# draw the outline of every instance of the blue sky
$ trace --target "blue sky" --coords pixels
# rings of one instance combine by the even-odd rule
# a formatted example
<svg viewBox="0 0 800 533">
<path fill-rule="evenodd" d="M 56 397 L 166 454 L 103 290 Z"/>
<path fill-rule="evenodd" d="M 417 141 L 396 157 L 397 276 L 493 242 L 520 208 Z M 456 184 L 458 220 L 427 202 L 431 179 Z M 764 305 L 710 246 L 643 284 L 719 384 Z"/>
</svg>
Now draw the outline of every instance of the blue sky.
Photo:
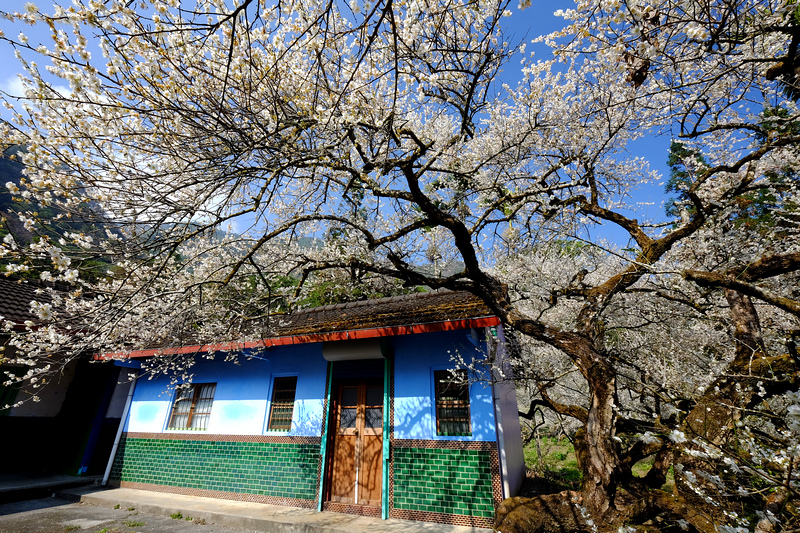
<svg viewBox="0 0 800 533">
<path fill-rule="evenodd" d="M 515 5 L 511 5 L 512 15 L 503 19 L 509 41 L 518 42 L 524 39 L 529 42 L 527 51 L 535 50 L 537 58 L 545 59 L 549 51 L 544 45 L 531 46 L 530 40 L 542 34 L 556 30 L 563 26 L 563 20 L 553 15 L 554 11 L 568 7 L 573 4 L 568 0 L 557 0 L 550 2 L 534 0 L 530 7 L 522 11 Z M 652 217 L 664 218 L 663 202 L 665 197 L 663 185 L 654 184 L 641 187 L 634 196 L 636 216 L 640 221 Z M 666 178 L 668 170 L 666 163 L 669 139 L 665 137 L 643 139 L 631 145 L 630 150 L 632 155 L 644 157 L 649 160 L 653 169 L 657 170 Z M 10 47 L 4 44 L 0 64 L 0 90 L 13 95 L 19 94 L 22 88 L 17 76 L 22 70 Z M 49 31 L 46 26 L 36 27 L 14 24 L 4 19 L 0 19 L 0 29 L 8 36 L 16 36 L 22 31 L 28 36 L 32 45 L 40 43 L 49 43 Z M 505 68 L 503 75 L 504 81 L 512 85 L 520 78 L 517 69 L 519 62 L 513 59 Z M 8 12 L 25 10 L 26 0 L 2 0 L 1 10 Z M 606 228 L 602 230 L 605 237 L 616 242 L 620 246 L 626 246 L 627 236 L 624 232 L 610 231 Z M 52 0 L 33 2 L 44 12 L 52 12 Z M 0 117 L 8 118 L 8 111 L 0 106 Z M 71 0 L 62 0 L 62 5 L 69 5 Z M 632 211 L 624 214 L 632 215 Z"/>
</svg>

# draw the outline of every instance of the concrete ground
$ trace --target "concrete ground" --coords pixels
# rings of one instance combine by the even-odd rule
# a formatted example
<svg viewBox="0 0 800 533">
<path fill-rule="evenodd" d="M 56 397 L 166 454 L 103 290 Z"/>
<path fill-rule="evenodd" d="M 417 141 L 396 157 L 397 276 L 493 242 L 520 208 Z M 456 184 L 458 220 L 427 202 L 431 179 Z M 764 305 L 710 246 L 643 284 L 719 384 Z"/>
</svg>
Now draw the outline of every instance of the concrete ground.
<svg viewBox="0 0 800 533">
<path fill-rule="evenodd" d="M 58 494 L 74 493 L 81 502 L 98 506 L 127 508 L 132 507 L 141 512 L 157 516 L 170 516 L 176 513 L 204 520 L 209 524 L 273 533 L 360 533 L 365 532 L 400 533 L 488 533 L 484 529 L 392 519 L 384 520 L 376 518 L 290 507 L 154 492 L 123 488 L 105 490 L 87 489 L 72 489 Z"/>
<path fill-rule="evenodd" d="M 387 520 L 337 513 L 255 503 L 232 501 L 121 488 L 106 489 L 96 486 L 56 490 L 54 498 L 0 505 L 0 533 L 66 533 L 70 531 L 86 531 L 92 533 L 224 533 L 240 531 L 279 533 L 488 533 L 484 529 L 391 519 Z"/>
<path fill-rule="evenodd" d="M 132 508 L 122 508 L 102 507 L 55 498 L 47 498 L 4 504 L 0 505 L 0 533 L 66 533 L 70 532 L 103 533 L 242 533 L 240 529 L 202 523 L 202 520 L 191 517 L 173 518 L 149 515 Z"/>
</svg>

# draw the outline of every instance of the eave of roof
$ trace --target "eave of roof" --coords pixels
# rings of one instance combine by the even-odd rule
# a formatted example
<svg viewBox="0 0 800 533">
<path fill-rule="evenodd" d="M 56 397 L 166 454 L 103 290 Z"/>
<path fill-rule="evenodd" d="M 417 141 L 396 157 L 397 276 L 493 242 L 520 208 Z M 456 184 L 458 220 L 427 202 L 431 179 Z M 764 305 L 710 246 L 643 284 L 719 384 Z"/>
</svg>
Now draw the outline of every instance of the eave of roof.
<svg viewBox="0 0 800 533">
<path fill-rule="evenodd" d="M 126 352 L 109 353 L 96 355 L 94 359 L 118 359 L 141 358 L 159 355 L 168 355 L 235 351 L 247 349 L 260 349 L 281 346 L 306 344 L 310 343 L 361 339 L 422 333 L 497 326 L 501 321 L 496 317 L 484 317 L 482 318 L 449 321 L 425 324 L 356 330 L 278 337 L 240 343 L 234 342 L 141 350 Z"/>
</svg>

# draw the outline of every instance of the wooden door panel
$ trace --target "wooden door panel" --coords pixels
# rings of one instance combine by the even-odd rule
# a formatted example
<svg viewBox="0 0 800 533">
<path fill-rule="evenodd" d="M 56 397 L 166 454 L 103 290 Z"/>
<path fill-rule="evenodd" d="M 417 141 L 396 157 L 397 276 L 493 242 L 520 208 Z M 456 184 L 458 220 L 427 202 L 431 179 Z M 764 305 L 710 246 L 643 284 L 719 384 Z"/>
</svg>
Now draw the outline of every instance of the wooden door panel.
<svg viewBox="0 0 800 533">
<path fill-rule="evenodd" d="M 382 455 L 382 435 L 364 435 L 362 438 L 362 450 L 359 471 L 359 503 L 380 506 L 381 499 Z"/>
<path fill-rule="evenodd" d="M 331 481 L 331 499 L 338 502 L 351 503 L 355 503 L 355 477 L 356 473 L 355 464 L 355 457 L 356 443 L 357 439 L 355 435 L 348 435 L 338 434 L 335 441 L 332 467 L 334 474 Z"/>
<path fill-rule="evenodd" d="M 342 385 L 338 388 L 336 406 L 333 452 L 329 475 L 330 497 L 331 501 L 363 505 L 380 506 L 381 502 L 382 460 L 383 440 L 382 432 L 383 386 L 362 381 L 357 384 Z"/>
</svg>

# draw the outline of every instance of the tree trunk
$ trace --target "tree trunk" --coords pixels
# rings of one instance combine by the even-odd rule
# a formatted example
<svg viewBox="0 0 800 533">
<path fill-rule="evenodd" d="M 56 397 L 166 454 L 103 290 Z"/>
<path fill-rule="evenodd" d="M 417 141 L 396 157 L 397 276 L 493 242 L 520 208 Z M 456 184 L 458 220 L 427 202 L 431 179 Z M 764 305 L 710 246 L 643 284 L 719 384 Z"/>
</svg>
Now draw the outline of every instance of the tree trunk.
<svg viewBox="0 0 800 533">
<path fill-rule="evenodd" d="M 604 517 L 612 508 L 617 488 L 616 472 L 620 459 L 613 439 L 615 422 L 614 408 L 616 388 L 616 375 L 611 363 L 593 349 L 585 351 L 577 361 L 579 367 L 588 362 L 585 368 L 581 368 L 588 382 L 591 395 L 581 453 L 579 453 L 583 475 L 583 485 L 582 490 L 584 503 L 595 518 Z"/>
<path fill-rule="evenodd" d="M 687 416 L 683 427 L 690 439 L 698 437 L 716 447 L 725 448 L 734 454 L 738 447 L 733 441 L 736 437 L 736 424 L 742 417 L 742 412 L 758 400 L 760 378 L 781 376 L 787 383 L 796 379 L 797 367 L 789 356 L 766 357 L 757 310 L 748 296 L 730 289 L 725 289 L 725 295 L 730 307 L 735 344 L 735 355 L 726 372 L 711 384 Z M 687 454 L 682 454 L 676 458 L 676 464 L 680 464 L 687 471 L 713 470 L 713 466 L 706 463 L 703 459 Z M 692 497 L 692 489 L 684 484 L 684 480 L 676 475 L 676 489 L 688 497 Z M 696 476 L 697 482 L 713 492 L 714 487 L 703 483 L 701 476 Z M 762 531 L 769 531 L 769 522 L 758 523 Z M 715 519 L 724 524 L 726 518 L 719 514 Z M 771 379 L 766 387 L 775 387 L 779 385 Z"/>
<path fill-rule="evenodd" d="M 734 327 L 734 336 L 736 343 L 734 360 L 731 366 L 734 371 L 740 373 L 747 373 L 747 366 L 754 359 L 764 355 L 764 346 L 758 313 L 750 297 L 730 289 L 725 289 L 725 295 L 730 307 L 731 316 Z"/>
<path fill-rule="evenodd" d="M 602 323 L 598 319 L 600 305 L 596 301 L 584 307 L 579 315 L 577 331 L 583 333 L 561 331 L 547 328 L 528 320 L 517 320 L 518 316 L 514 311 L 503 313 L 508 323 L 523 333 L 544 341 L 561 350 L 572 360 L 587 381 L 590 397 L 584 428 L 583 443 L 576 442 L 576 451 L 583 476 L 582 497 L 584 506 L 596 521 L 602 519 L 614 511 L 613 505 L 616 494 L 618 481 L 616 473 L 620 463 L 619 455 L 614 441 L 616 416 L 614 410 L 616 395 L 616 372 L 610 360 L 604 355 Z M 505 302 L 508 309 L 507 294 L 502 292 L 503 299 L 497 298 L 494 303 Z"/>
</svg>

